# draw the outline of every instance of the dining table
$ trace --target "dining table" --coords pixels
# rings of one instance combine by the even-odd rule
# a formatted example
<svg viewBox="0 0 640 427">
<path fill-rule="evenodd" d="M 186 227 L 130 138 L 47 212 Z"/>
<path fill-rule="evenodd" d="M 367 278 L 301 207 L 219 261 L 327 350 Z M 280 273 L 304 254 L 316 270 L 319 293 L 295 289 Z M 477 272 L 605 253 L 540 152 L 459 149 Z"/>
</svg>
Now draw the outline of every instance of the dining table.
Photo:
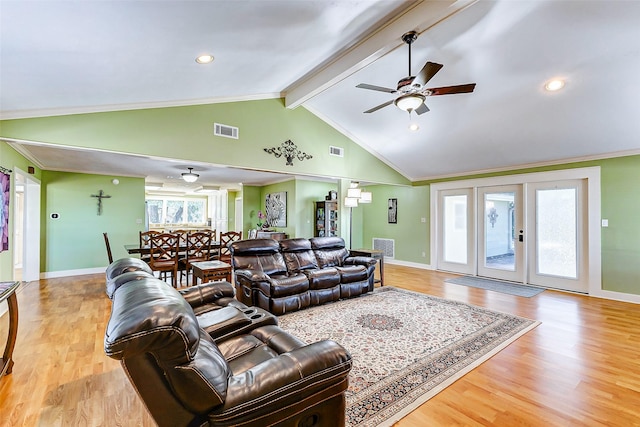
<svg viewBox="0 0 640 427">
<path fill-rule="evenodd" d="M 148 245 L 140 246 L 139 242 L 134 244 L 125 244 L 124 247 L 128 254 L 135 254 L 146 255 L 150 254 L 150 246 Z M 221 246 L 221 241 L 212 241 L 210 246 L 212 250 L 219 250 Z M 186 251 L 188 247 L 186 242 L 179 242 L 178 252 L 182 252 Z"/>
</svg>

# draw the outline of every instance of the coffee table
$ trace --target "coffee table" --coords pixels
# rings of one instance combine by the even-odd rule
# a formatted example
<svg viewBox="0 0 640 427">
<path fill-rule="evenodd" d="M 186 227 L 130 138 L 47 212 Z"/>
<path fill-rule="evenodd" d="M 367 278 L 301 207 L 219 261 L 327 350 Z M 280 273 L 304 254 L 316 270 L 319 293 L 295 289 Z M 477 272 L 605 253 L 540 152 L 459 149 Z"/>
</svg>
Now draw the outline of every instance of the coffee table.
<svg viewBox="0 0 640 427">
<path fill-rule="evenodd" d="M 202 283 L 213 281 L 225 280 L 230 283 L 232 282 L 231 265 L 221 261 L 217 261 L 204 261 L 191 263 L 192 269 L 193 270 L 194 284 L 198 284 L 195 279 L 199 278 Z"/>
</svg>

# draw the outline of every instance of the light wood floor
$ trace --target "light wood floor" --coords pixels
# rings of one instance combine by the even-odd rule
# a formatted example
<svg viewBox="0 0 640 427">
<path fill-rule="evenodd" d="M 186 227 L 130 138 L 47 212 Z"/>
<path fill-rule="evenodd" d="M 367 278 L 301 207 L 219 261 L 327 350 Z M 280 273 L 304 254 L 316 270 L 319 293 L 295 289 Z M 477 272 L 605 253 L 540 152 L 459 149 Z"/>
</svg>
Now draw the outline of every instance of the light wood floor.
<svg viewBox="0 0 640 427">
<path fill-rule="evenodd" d="M 547 290 L 534 298 L 522 298 L 445 283 L 444 279 L 453 275 L 386 264 L 385 284 L 457 300 L 541 321 L 541 325 L 453 384 L 399 422 L 397 427 L 432 426 L 640 426 L 640 306 Z M 136 396 L 118 363 L 103 354 L 103 336 L 111 304 L 104 293 L 104 280 L 102 275 L 33 281 L 18 293 L 20 321 L 13 373 L 0 381 L 0 424 L 4 426 L 154 426 L 153 422 Z"/>
</svg>

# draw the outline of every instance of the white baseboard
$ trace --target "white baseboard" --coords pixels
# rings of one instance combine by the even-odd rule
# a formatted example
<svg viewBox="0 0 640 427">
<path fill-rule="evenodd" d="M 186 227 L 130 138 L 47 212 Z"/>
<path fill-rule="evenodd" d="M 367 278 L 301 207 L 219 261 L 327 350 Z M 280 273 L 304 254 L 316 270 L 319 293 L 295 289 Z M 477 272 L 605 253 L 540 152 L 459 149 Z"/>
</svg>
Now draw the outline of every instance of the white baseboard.
<svg viewBox="0 0 640 427">
<path fill-rule="evenodd" d="M 434 269 L 431 265 L 427 264 L 418 263 L 398 260 L 394 259 L 389 259 L 385 258 L 384 262 L 386 263 L 384 264 L 391 264 L 404 266 L 422 269 L 430 270 L 434 270 Z"/>
<path fill-rule="evenodd" d="M 590 293 L 589 296 L 594 297 L 612 300 L 633 303 L 640 304 L 640 295 L 623 293 L 614 291 L 602 290 L 597 290 L 597 291 Z"/>
<path fill-rule="evenodd" d="M 98 267 L 94 268 L 90 268 L 73 270 L 69 270 L 49 272 L 40 272 L 40 279 L 58 278 L 63 277 L 84 275 L 95 274 L 104 274 L 107 267 Z"/>
</svg>

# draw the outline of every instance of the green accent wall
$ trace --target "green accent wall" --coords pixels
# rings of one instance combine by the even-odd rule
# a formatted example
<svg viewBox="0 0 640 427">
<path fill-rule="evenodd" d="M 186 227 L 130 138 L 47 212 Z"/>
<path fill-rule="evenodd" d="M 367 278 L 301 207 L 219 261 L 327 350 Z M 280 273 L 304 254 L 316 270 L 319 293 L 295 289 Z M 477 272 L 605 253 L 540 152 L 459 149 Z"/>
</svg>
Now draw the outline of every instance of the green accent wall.
<svg viewBox="0 0 640 427">
<path fill-rule="evenodd" d="M 13 171 L 10 175 L 11 182 L 9 212 L 9 249 L 0 253 L 0 281 L 8 281 L 13 280 L 13 271 L 14 249 L 15 245 L 13 241 L 14 219 L 16 214 L 15 207 L 15 170 L 18 168 L 26 172 L 28 171 L 28 167 L 33 165 L 30 161 L 16 151 L 5 142 L 0 141 L 0 166 Z M 42 171 L 38 168 L 34 167 L 35 170 L 33 176 L 36 179 L 40 180 Z"/>
<path fill-rule="evenodd" d="M 367 191 L 372 191 L 373 202 L 369 204 L 360 204 L 357 208 L 353 208 L 353 222 L 354 226 L 353 239 L 353 248 L 365 247 L 372 248 L 372 238 L 386 238 L 395 240 L 395 260 L 421 264 L 430 264 L 430 186 L 413 187 L 403 186 L 378 185 L 365 187 Z M 397 199 L 397 224 L 388 223 L 388 201 L 393 198 Z M 425 217 L 425 222 L 420 221 Z"/>
<path fill-rule="evenodd" d="M 338 177 L 389 184 L 411 184 L 406 178 L 304 108 L 286 109 L 282 98 L 265 100 L 84 114 L 9 120 L 0 121 L 0 137 L 106 150 L 122 153 L 155 156 L 182 160 L 194 163 L 208 163 L 249 168 L 260 170 L 328 177 Z M 273 155 L 265 152 L 265 148 L 278 147 L 287 140 L 291 140 L 299 150 L 312 155 L 312 159 L 301 161 L 295 158 L 292 165 L 287 165 L 284 157 L 277 158 Z M 239 127 L 239 139 L 230 139 L 213 135 L 214 122 Z M 344 157 L 331 156 L 328 149 L 332 145 L 344 148 Z"/>
<path fill-rule="evenodd" d="M 144 229 L 145 204 L 144 183 L 143 178 L 137 178 L 48 171 L 42 171 L 42 217 L 41 230 L 43 238 L 41 245 L 41 271 L 51 272 L 104 267 L 108 265 L 106 249 L 102 233 L 108 232 L 114 260 L 128 256 L 124 248 L 125 244 L 138 243 L 140 230 Z M 97 214 L 97 199 L 90 196 L 98 193 L 101 189 L 112 198 L 103 199 L 101 216 Z M 58 219 L 51 219 L 52 212 L 60 215 Z M 113 177 L 119 179 L 119 185 L 112 184 Z"/>
</svg>

